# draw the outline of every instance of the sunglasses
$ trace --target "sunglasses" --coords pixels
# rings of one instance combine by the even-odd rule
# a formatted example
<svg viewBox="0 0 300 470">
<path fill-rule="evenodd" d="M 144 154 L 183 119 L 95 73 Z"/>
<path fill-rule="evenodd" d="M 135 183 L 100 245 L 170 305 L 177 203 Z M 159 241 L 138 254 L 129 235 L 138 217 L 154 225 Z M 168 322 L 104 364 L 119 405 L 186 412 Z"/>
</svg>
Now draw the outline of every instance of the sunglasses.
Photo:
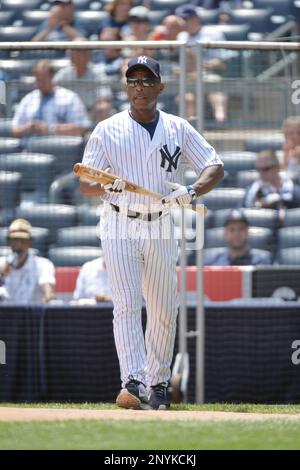
<svg viewBox="0 0 300 470">
<path fill-rule="evenodd" d="M 275 165 L 271 165 L 273 166 L 270 166 L 258 168 L 257 169 L 258 172 L 266 172 L 270 171 L 270 170 L 275 168 Z"/>
<path fill-rule="evenodd" d="M 134 78 L 127 78 L 127 85 L 130 87 L 136 87 L 137 85 L 141 85 L 144 87 L 154 87 L 159 81 L 158 79 L 152 78 L 144 78 L 140 79 Z"/>
</svg>

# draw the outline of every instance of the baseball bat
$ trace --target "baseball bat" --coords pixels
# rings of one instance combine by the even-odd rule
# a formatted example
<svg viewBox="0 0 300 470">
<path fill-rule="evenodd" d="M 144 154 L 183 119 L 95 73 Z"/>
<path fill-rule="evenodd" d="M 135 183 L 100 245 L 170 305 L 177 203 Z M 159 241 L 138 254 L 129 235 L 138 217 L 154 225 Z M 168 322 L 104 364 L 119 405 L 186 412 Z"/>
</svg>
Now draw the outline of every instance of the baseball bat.
<svg viewBox="0 0 300 470">
<path fill-rule="evenodd" d="M 85 178 L 85 179 L 103 184 L 113 183 L 116 179 L 120 179 L 120 177 L 109 172 L 91 167 L 87 165 L 80 163 L 76 163 L 73 168 L 73 172 L 74 172 L 76 176 Z M 159 201 L 163 196 L 158 193 L 153 192 L 134 183 L 123 178 L 122 179 L 125 183 L 125 190 L 137 193 L 151 197 Z M 184 207 L 190 208 L 195 211 L 200 212 L 204 215 L 208 214 L 207 213 L 207 208 L 204 206 L 199 206 L 188 205 Z"/>
</svg>

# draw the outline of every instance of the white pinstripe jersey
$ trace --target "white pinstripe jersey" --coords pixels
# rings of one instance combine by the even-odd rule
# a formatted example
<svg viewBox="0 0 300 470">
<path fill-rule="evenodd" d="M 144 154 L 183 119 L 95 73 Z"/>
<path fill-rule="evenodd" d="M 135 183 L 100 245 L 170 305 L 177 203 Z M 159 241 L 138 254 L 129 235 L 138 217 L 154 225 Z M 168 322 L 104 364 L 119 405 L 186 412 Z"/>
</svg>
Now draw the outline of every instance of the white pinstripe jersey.
<svg viewBox="0 0 300 470">
<path fill-rule="evenodd" d="M 169 193 L 164 181 L 178 182 L 181 175 L 180 170 L 183 164 L 188 163 L 199 175 L 205 167 L 223 163 L 212 147 L 186 120 L 159 110 L 160 116 L 152 141 L 148 131 L 131 117 L 127 109 L 98 124 L 91 135 L 84 152 L 83 163 L 92 167 L 102 169 L 109 167 L 111 172 L 123 178 L 131 181 L 147 189 L 164 195 Z M 152 211 L 154 201 L 148 197 L 135 193 L 124 191 L 124 196 L 105 194 L 101 199 L 116 204 L 125 204 L 135 209 L 140 206 L 145 210 L 152 205 Z"/>
</svg>

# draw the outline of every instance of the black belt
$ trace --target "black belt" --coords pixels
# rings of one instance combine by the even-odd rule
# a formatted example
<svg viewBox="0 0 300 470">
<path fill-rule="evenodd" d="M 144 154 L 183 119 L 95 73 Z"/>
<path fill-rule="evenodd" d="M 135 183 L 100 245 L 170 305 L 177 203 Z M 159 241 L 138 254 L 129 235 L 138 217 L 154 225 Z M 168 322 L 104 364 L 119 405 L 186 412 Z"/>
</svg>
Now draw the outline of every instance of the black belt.
<svg viewBox="0 0 300 470">
<path fill-rule="evenodd" d="M 162 211 L 154 213 L 142 213 L 129 210 L 127 212 L 127 216 L 130 218 L 139 218 L 142 220 L 148 221 L 150 222 L 155 220 L 159 218 L 163 213 Z M 120 207 L 111 203 L 110 202 L 111 207 L 117 212 L 119 213 L 120 211 Z"/>
</svg>

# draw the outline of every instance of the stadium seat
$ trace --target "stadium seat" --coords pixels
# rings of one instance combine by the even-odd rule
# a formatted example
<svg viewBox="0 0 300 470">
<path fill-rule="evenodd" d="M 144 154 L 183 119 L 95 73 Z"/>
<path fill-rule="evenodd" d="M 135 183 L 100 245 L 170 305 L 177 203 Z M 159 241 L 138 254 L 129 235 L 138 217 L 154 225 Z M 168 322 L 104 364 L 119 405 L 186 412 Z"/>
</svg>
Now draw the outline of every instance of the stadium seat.
<svg viewBox="0 0 300 470">
<path fill-rule="evenodd" d="M 9 153 L 13 153 L 17 152 L 21 150 L 20 140 L 16 138 L 12 138 L 0 137 L 0 155 Z"/>
<path fill-rule="evenodd" d="M 49 259 L 53 262 L 55 266 L 80 266 L 86 262 L 94 259 L 102 255 L 102 249 L 96 247 L 76 246 L 71 247 L 54 247 L 49 249 L 48 255 Z"/>
<path fill-rule="evenodd" d="M 247 188 L 249 186 L 255 181 L 258 179 L 258 172 L 255 170 L 250 170 L 248 171 L 238 171 L 236 177 L 236 183 L 237 187 Z"/>
<path fill-rule="evenodd" d="M 73 0 L 73 3 L 76 11 L 87 10 L 89 10 L 90 4 L 91 2 L 92 4 L 92 0 Z"/>
<path fill-rule="evenodd" d="M 253 152 L 257 152 L 268 149 L 277 150 L 281 150 L 284 140 L 283 135 L 281 135 L 275 134 L 275 135 L 268 138 L 265 137 L 257 138 L 246 139 L 244 142 L 245 151 Z"/>
<path fill-rule="evenodd" d="M 1 0 L 1 9 L 2 11 L 6 11 L 13 12 L 14 16 L 13 15 L 13 20 L 17 20 L 21 18 L 22 11 L 27 10 L 35 10 L 39 8 L 41 4 L 45 1 L 43 0 Z"/>
<path fill-rule="evenodd" d="M 169 13 L 174 13 L 176 8 L 184 3 L 184 1 L 182 0 L 150 0 L 149 4 L 149 8 L 151 11 L 156 10 L 168 10 L 171 12 Z"/>
<path fill-rule="evenodd" d="M 269 251 L 273 251 L 273 232 L 271 229 L 259 227 L 249 227 L 249 246 L 253 248 L 261 249 Z M 219 227 L 206 230 L 205 235 L 205 249 L 209 248 L 226 247 L 227 244 L 224 238 L 224 231 L 223 227 Z"/>
<path fill-rule="evenodd" d="M 296 248 L 288 248 L 279 250 L 277 258 L 278 262 L 282 265 L 300 265 L 300 248 L 299 246 Z"/>
<path fill-rule="evenodd" d="M 10 25 L 10 23 L 11 25 L 13 20 L 14 14 L 14 12 L 12 11 L 0 11 L 0 25 L 1 27 Z"/>
<path fill-rule="evenodd" d="M 70 246 L 91 246 L 100 247 L 100 240 L 97 234 L 97 229 L 95 224 L 91 226 L 79 226 L 63 228 L 57 231 L 56 245 L 57 247 Z"/>
<path fill-rule="evenodd" d="M 272 15 L 281 15 L 286 17 L 289 15 L 293 15 L 297 12 L 297 8 L 295 5 L 295 1 L 293 0 L 283 0 L 285 1 L 279 0 L 252 0 L 255 8 L 262 9 L 271 8 L 272 10 Z"/>
<path fill-rule="evenodd" d="M 0 171 L 0 209 L 6 209 L 4 210 L 16 208 L 20 204 L 21 194 L 21 185 L 22 175 L 17 172 L 12 172 Z"/>
<path fill-rule="evenodd" d="M 78 207 L 78 222 L 80 226 L 85 225 L 92 225 L 96 226 L 99 222 L 101 213 L 102 205 L 96 206 L 84 204 Z"/>
<path fill-rule="evenodd" d="M 16 208 L 5 209 L 1 209 L 0 207 L 0 226 L 4 227 L 9 225 L 16 217 Z"/>
<path fill-rule="evenodd" d="M 44 20 L 48 18 L 49 13 L 48 11 L 38 10 L 33 11 L 29 10 L 25 9 L 27 10 L 22 11 L 21 16 L 22 21 L 24 26 L 33 26 L 38 27 Z"/>
<path fill-rule="evenodd" d="M 270 7 L 270 9 L 240 8 L 242 9 L 233 9 L 230 13 L 230 23 L 239 25 L 244 24 L 249 24 L 251 33 L 253 32 L 266 34 L 270 32 L 274 29 L 274 23 L 273 25 L 270 18 L 273 11 Z"/>
<path fill-rule="evenodd" d="M 78 178 L 71 172 L 64 175 L 60 176 L 53 181 L 50 187 L 49 192 L 49 202 L 53 203 L 68 204 L 76 205 L 79 204 L 83 197 L 80 193 L 80 187 Z"/>
<path fill-rule="evenodd" d="M 30 137 L 26 144 L 26 148 L 29 152 L 38 153 L 44 153 L 53 155 L 57 157 L 57 160 L 54 173 L 59 174 L 72 171 L 73 165 L 82 159 L 84 142 L 81 137 L 61 136 L 42 136 L 40 137 Z"/>
<path fill-rule="evenodd" d="M 17 216 L 28 220 L 33 226 L 49 228 L 49 239 L 50 243 L 54 243 L 56 238 L 57 230 L 60 228 L 73 226 L 77 224 L 77 211 L 75 207 L 61 204 L 42 204 L 22 203 L 17 209 Z"/>
<path fill-rule="evenodd" d="M 0 121 L 0 138 L 3 137 L 12 137 L 11 127 L 12 121 L 11 119 L 5 118 L 1 118 Z"/>
<path fill-rule="evenodd" d="M 299 247 L 300 245 L 300 226 L 296 226 L 292 227 L 285 227 L 281 228 L 278 232 L 278 249 L 283 249 L 288 248 Z"/>
<path fill-rule="evenodd" d="M 14 59 L 10 58 L 5 60 L 0 60 L 0 68 L 6 73 L 9 80 L 18 80 L 21 76 L 28 75 L 28 76 L 32 75 L 32 69 L 35 62 L 34 60 L 26 59 Z"/>
<path fill-rule="evenodd" d="M 22 175 L 22 190 L 27 191 L 35 191 L 36 201 L 42 202 L 48 199 L 48 191 L 52 180 L 56 159 L 53 155 L 40 154 L 36 154 L 25 152 L 20 153 L 16 153 L 5 155 L 1 155 L 0 162 L 0 170 L 11 171 L 19 171 Z"/>
<path fill-rule="evenodd" d="M 203 202 L 209 210 L 214 210 L 239 207 L 242 203 L 245 194 L 245 190 L 241 188 L 217 188 L 208 193 L 203 196 Z"/>
<path fill-rule="evenodd" d="M 245 208 L 243 211 L 248 220 L 250 225 L 256 227 L 264 227 L 269 229 L 274 230 L 278 227 L 279 220 L 278 219 L 278 214 L 276 210 L 270 209 Z M 213 227 L 223 227 L 226 219 L 230 212 L 230 209 L 223 210 L 218 210 L 214 212 Z"/>
<path fill-rule="evenodd" d="M 236 182 L 237 173 L 240 171 L 247 171 L 255 169 L 257 155 L 253 152 L 235 151 L 227 151 L 219 154 L 224 164 L 224 170 L 227 175 L 227 179 L 226 186 L 230 185 L 235 186 Z"/>
<path fill-rule="evenodd" d="M 213 31 L 218 31 L 222 32 L 225 36 L 225 39 L 229 41 L 246 41 L 248 37 L 248 33 L 250 32 L 250 26 L 246 24 L 235 25 L 233 24 L 218 24 L 216 25 L 210 25 L 206 26 L 207 30 L 211 29 Z"/>
<path fill-rule="evenodd" d="M 169 15 L 170 14 L 170 10 L 165 9 L 163 10 L 150 10 L 149 16 L 152 26 L 160 25 L 165 17 Z"/>
<path fill-rule="evenodd" d="M 205 249 L 204 252 L 203 264 L 208 266 L 208 260 L 215 256 L 216 256 L 220 253 L 222 253 L 224 248 L 222 247 L 218 247 L 220 248 L 213 248 Z M 265 250 L 252 248 L 253 252 L 255 255 L 259 255 L 270 258 L 270 263 L 272 262 L 272 258 L 270 252 Z M 189 265 L 195 265 L 196 261 L 196 256 L 195 252 L 190 252 L 192 253 L 188 255 L 188 259 Z"/>
<path fill-rule="evenodd" d="M 221 12 L 217 9 L 207 9 L 200 7 L 197 8 L 198 13 L 200 16 L 204 25 L 218 24 L 218 17 L 220 13 Z"/>
<path fill-rule="evenodd" d="M 286 210 L 284 222 L 284 227 L 300 226 L 300 208 L 292 208 L 294 209 L 290 209 Z"/>
<path fill-rule="evenodd" d="M 108 12 L 104 11 L 77 11 L 75 15 L 76 19 L 79 20 L 82 25 L 88 33 L 90 35 L 97 34 L 99 30 L 101 27 L 101 23 L 109 17 L 109 16 Z"/>
<path fill-rule="evenodd" d="M 33 242 L 32 244 L 35 249 L 37 249 L 42 256 L 46 256 L 47 255 L 49 239 L 49 230 L 45 228 L 37 227 L 33 227 L 32 230 Z M 0 246 L 6 246 L 7 244 L 7 233 L 8 229 L 6 228 L 0 228 Z"/>
<path fill-rule="evenodd" d="M 3 42 L 15 42 L 30 41 L 33 36 L 35 32 L 36 28 L 32 26 L 5 26 L 0 29 L 0 41 Z"/>
</svg>

